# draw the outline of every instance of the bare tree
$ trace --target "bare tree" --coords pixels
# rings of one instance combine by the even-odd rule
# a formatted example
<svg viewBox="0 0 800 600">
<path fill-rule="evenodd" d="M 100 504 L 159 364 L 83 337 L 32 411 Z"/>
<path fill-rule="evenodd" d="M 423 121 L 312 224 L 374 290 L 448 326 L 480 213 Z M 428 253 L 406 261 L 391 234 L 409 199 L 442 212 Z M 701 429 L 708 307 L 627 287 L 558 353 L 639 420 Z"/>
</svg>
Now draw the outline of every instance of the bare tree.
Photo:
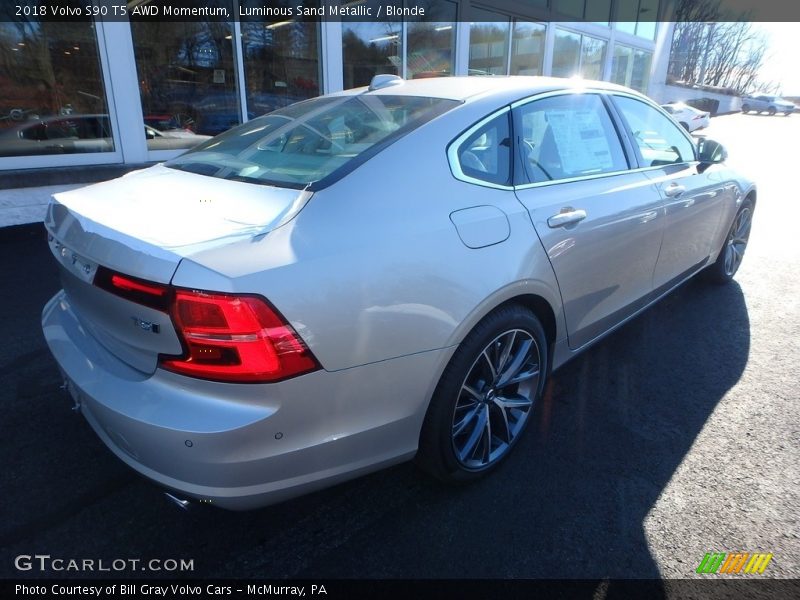
<svg viewBox="0 0 800 600">
<path fill-rule="evenodd" d="M 670 54 L 668 76 L 671 81 L 689 84 L 726 88 L 738 94 L 744 94 L 777 86 L 773 83 L 759 80 L 759 73 L 764 62 L 767 38 L 749 22 L 750 13 L 731 14 L 722 9 L 722 0 L 680 0 L 675 13 L 676 21 Z"/>
</svg>

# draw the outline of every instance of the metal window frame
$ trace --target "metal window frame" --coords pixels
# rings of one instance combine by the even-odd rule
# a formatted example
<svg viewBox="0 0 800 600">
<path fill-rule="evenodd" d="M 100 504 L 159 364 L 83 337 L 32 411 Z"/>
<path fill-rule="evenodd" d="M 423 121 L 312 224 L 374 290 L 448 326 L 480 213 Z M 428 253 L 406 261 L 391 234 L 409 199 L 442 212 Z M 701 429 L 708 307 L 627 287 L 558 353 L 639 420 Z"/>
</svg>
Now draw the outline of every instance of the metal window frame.
<svg viewBox="0 0 800 600">
<path fill-rule="evenodd" d="M 111 125 L 114 150 L 106 152 L 97 152 L 31 155 L 0 157 L 0 171 L 11 170 L 22 170 L 59 167 L 68 167 L 113 164 L 119 164 L 124 162 L 124 146 L 121 142 L 120 130 L 121 126 L 118 118 L 117 101 L 118 95 L 114 94 L 113 84 L 108 56 L 111 48 L 107 42 L 106 23 L 96 17 L 92 22 L 94 30 L 99 64 L 99 70 L 104 90 L 106 104 Z"/>
</svg>

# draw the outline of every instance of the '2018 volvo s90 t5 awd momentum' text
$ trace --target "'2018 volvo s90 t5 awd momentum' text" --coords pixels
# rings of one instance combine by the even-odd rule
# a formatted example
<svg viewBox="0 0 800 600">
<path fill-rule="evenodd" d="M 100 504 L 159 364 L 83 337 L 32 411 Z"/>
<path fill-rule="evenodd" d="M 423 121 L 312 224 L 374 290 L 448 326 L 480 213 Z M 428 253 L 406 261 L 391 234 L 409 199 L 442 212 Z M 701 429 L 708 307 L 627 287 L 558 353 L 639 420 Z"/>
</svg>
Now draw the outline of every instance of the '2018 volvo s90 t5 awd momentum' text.
<svg viewBox="0 0 800 600">
<path fill-rule="evenodd" d="M 522 434 L 551 371 L 701 270 L 720 283 L 732 279 L 746 247 L 756 200 L 754 185 L 725 166 L 723 146 L 706 139 L 696 141 L 658 106 L 637 92 L 607 83 L 531 77 L 425 79 L 406 82 L 394 76 L 376 76 L 370 87 L 336 93 L 285 107 L 212 138 L 173 160 L 110 181 L 55 195 L 44 222 L 64 287 L 43 309 L 43 331 L 77 406 L 106 445 L 132 468 L 178 494 L 241 510 L 272 503 L 410 458 L 444 481 L 467 481 L 488 473 L 507 456 Z"/>
</svg>

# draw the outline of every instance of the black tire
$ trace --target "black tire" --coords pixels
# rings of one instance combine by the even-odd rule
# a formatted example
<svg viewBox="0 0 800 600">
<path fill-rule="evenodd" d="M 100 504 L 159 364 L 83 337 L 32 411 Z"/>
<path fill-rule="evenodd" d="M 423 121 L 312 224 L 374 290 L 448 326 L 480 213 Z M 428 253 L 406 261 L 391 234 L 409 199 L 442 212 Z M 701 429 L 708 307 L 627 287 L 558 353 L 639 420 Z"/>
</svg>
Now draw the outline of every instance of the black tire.
<svg viewBox="0 0 800 600">
<path fill-rule="evenodd" d="M 747 197 L 740 207 L 730 227 L 716 261 L 706 269 L 707 279 L 716 284 L 726 284 L 732 281 L 742 262 L 749 238 L 754 208 L 753 201 Z M 736 239 L 744 241 L 737 244 Z"/>
<path fill-rule="evenodd" d="M 770 107 L 767 112 L 770 116 L 774 116 L 776 113 L 776 108 L 774 107 Z"/>
<path fill-rule="evenodd" d="M 423 469 L 442 481 L 449 483 L 466 483 L 482 477 L 495 469 L 515 446 L 529 421 L 544 388 L 549 362 L 547 340 L 541 324 L 534 314 L 520 305 L 510 304 L 501 307 L 481 320 L 461 343 L 445 369 L 434 393 L 423 424 L 416 462 Z"/>
</svg>

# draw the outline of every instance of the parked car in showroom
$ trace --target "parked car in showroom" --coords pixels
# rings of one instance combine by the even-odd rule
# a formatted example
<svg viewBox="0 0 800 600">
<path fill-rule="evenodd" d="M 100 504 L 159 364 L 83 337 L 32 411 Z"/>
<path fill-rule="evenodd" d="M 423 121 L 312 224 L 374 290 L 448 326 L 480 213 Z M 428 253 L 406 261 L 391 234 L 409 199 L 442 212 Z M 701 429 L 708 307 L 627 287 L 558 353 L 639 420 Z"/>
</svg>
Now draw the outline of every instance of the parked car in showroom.
<svg viewBox="0 0 800 600">
<path fill-rule="evenodd" d="M 796 106 L 793 103 L 778 96 L 762 95 L 749 96 L 742 99 L 742 112 L 747 113 L 753 111 L 757 113 L 767 112 L 771 116 L 779 112 L 783 113 L 787 116 L 796 110 Z"/>
<path fill-rule="evenodd" d="M 100 152 L 113 150 L 110 121 L 107 114 L 75 114 L 64 116 L 54 116 L 29 119 L 8 129 L 0 131 L 0 156 L 18 156 L 71 153 Z"/>
<path fill-rule="evenodd" d="M 145 136 L 147 144 L 149 150 L 164 150 L 187 149 L 211 138 L 211 136 L 205 135 L 199 135 L 189 130 L 184 129 L 160 130 L 145 124 Z"/>
<path fill-rule="evenodd" d="M 0 156 L 11 156 L 95 152 L 106 152 L 115 150 L 109 116 L 104 114 L 80 114 L 74 115 L 33 119 L 15 127 L 0 132 Z M 144 125 L 144 135 L 149 150 L 164 150 L 187 149 L 211 138 L 211 136 L 199 135 L 187 130 L 160 131 L 148 125 Z"/>
<path fill-rule="evenodd" d="M 55 195 L 44 221 L 63 287 L 42 311 L 43 332 L 76 406 L 115 456 L 177 496 L 231 509 L 246 509 L 273 503 L 414 457 L 423 468 L 448 483 L 483 477 L 508 457 L 529 424 L 550 373 L 697 273 L 724 284 L 734 278 L 747 245 L 756 198 L 755 184 L 725 166 L 725 149 L 709 139 L 695 140 L 657 105 L 636 92 L 610 83 L 535 77 L 456 77 L 408 81 L 382 74 L 371 85 L 293 104 L 230 130 L 169 161 L 110 181 Z"/>
<path fill-rule="evenodd" d="M 682 102 L 675 102 L 661 105 L 662 108 L 668 113 L 685 129 L 689 132 L 691 132 L 708 127 L 710 123 L 710 114 Z"/>
</svg>

